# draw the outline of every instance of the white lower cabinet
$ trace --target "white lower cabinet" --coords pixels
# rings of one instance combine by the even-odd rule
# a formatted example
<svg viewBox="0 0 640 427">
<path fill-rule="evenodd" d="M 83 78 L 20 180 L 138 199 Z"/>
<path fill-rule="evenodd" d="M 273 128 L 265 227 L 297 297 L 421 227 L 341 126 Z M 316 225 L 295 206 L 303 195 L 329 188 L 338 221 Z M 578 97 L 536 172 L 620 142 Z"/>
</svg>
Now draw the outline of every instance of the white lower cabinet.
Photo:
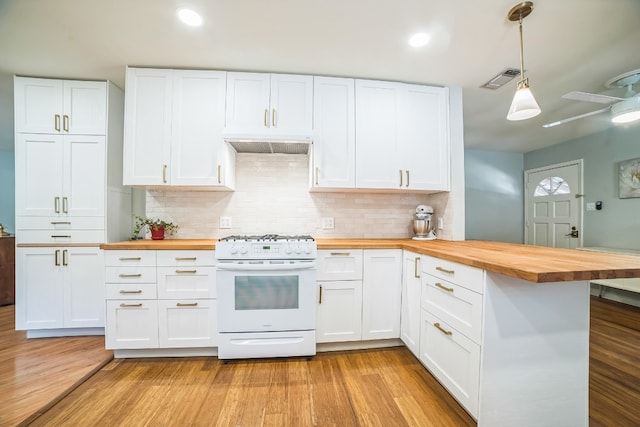
<svg viewBox="0 0 640 427">
<path fill-rule="evenodd" d="M 362 322 L 362 340 L 369 340 L 400 338 L 401 280 L 402 270 L 402 251 L 398 249 L 373 249 L 364 251 Z"/>
<path fill-rule="evenodd" d="M 413 252 L 405 251 L 403 253 L 404 261 L 402 279 L 401 311 L 400 318 L 400 338 L 410 351 L 417 357 L 419 357 L 420 346 L 421 304 L 421 292 L 422 288 L 421 279 L 421 264 L 420 266 L 421 255 Z"/>
<path fill-rule="evenodd" d="M 214 347 L 217 343 L 216 289 L 215 284 L 215 259 L 213 251 L 164 251 L 108 251 L 106 272 L 107 306 L 107 322 L 106 337 L 107 349 L 155 349 Z"/>
<path fill-rule="evenodd" d="M 346 280 L 344 281 L 318 281 L 318 295 L 317 316 L 316 339 L 318 343 L 354 341 L 362 340 L 362 280 Z"/>
</svg>

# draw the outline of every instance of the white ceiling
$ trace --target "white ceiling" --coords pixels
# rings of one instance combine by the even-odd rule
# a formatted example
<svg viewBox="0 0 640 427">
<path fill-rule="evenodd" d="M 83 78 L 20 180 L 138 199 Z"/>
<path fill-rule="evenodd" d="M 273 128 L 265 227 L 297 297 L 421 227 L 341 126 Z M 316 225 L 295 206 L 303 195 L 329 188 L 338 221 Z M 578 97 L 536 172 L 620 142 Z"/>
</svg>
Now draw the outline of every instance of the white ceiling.
<svg viewBox="0 0 640 427">
<path fill-rule="evenodd" d="M 599 93 L 606 91 L 603 83 L 617 74 L 640 68 L 640 0 L 535 0 L 533 13 L 523 21 L 526 76 L 543 111 L 537 118 L 513 123 L 505 119 L 516 86 L 516 79 L 494 92 L 479 87 L 507 67 L 519 68 L 518 24 L 507 20 L 507 12 L 518 2 L 513 0 L 454 1 L 426 0 L 371 1 L 367 0 L 0 0 L 0 149 L 13 144 L 12 74 L 81 79 L 109 79 L 124 89 L 125 65 L 262 71 L 355 77 L 463 87 L 466 148 L 526 152 L 607 129 L 611 126 L 606 113 L 546 130 L 541 124 L 597 109 L 602 105 L 560 99 L 563 94 L 575 90 Z M 204 26 L 189 29 L 175 19 L 175 9 L 188 4 L 203 14 Z M 413 32 L 432 31 L 433 41 L 423 49 L 410 48 L 405 42 Z"/>
</svg>

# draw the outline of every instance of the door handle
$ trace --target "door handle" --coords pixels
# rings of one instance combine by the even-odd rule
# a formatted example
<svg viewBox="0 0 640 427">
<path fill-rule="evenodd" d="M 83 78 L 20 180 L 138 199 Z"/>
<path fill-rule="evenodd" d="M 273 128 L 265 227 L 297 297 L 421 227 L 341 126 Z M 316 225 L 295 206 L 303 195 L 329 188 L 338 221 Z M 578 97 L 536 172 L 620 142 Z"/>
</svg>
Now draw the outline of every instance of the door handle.
<svg viewBox="0 0 640 427">
<path fill-rule="evenodd" d="M 571 228 L 571 232 L 565 235 L 566 236 L 573 238 L 579 238 L 579 231 L 575 228 L 577 227 L 573 226 Z"/>
</svg>

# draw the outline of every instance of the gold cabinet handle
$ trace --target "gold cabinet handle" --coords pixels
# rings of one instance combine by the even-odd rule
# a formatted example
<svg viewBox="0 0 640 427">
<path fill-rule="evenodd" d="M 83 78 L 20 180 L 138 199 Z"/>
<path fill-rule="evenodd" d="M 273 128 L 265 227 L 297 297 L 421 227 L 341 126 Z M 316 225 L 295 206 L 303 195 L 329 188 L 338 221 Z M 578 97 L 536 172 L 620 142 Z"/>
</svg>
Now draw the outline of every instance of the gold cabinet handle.
<svg viewBox="0 0 640 427">
<path fill-rule="evenodd" d="M 437 266 L 436 269 L 436 270 L 449 274 L 453 274 L 456 272 L 453 270 L 445 269 L 445 268 Z"/>
<path fill-rule="evenodd" d="M 122 278 L 138 278 L 142 276 L 143 275 L 139 273 L 137 274 L 119 274 L 119 277 Z"/>
<path fill-rule="evenodd" d="M 179 307 L 194 307 L 198 305 L 198 303 L 196 302 L 192 303 L 176 303 L 176 306 Z"/>
<path fill-rule="evenodd" d="M 319 185 L 319 167 L 316 167 L 315 170 L 315 184 L 316 186 Z"/>
<path fill-rule="evenodd" d="M 322 300 L 323 288 L 321 284 L 319 287 L 319 299 L 318 303 L 321 304 L 322 304 Z"/>
<path fill-rule="evenodd" d="M 349 256 L 350 254 L 350 252 L 331 252 L 330 255 L 333 256 Z"/>
<path fill-rule="evenodd" d="M 409 170 L 404 171 L 406 172 L 406 187 L 409 187 L 410 185 L 410 174 Z"/>
<path fill-rule="evenodd" d="M 130 307 L 141 307 L 144 305 L 141 303 L 133 304 L 129 304 L 121 303 L 120 306 L 121 307 L 125 308 Z"/>
<path fill-rule="evenodd" d="M 51 235 L 51 238 L 70 238 L 73 236 L 69 235 Z"/>
<path fill-rule="evenodd" d="M 68 264 L 68 250 L 64 249 L 62 253 L 62 264 L 63 266 L 67 266 Z"/>
<path fill-rule="evenodd" d="M 437 287 L 448 292 L 454 293 L 454 288 L 450 288 L 443 285 L 439 282 L 436 282 L 435 285 Z"/>
<path fill-rule="evenodd" d="M 54 200 L 54 209 L 55 213 L 60 213 L 60 197 L 55 197 Z"/>
<path fill-rule="evenodd" d="M 60 264 L 60 260 L 59 258 L 60 254 L 60 250 L 55 250 L 54 255 L 54 260 L 55 266 L 59 266 Z"/>
<path fill-rule="evenodd" d="M 163 165 L 163 169 L 162 176 L 163 183 L 167 183 L 167 165 Z"/>
<path fill-rule="evenodd" d="M 62 209 L 63 213 L 68 213 L 68 199 L 67 197 L 63 197 L 62 200 Z"/>
<path fill-rule="evenodd" d="M 218 165 L 217 168 L 217 178 L 218 184 L 221 184 L 221 165 Z"/>
<path fill-rule="evenodd" d="M 71 222 L 69 221 L 52 221 L 51 224 L 54 225 L 71 225 Z"/>
<path fill-rule="evenodd" d="M 414 277 L 416 278 L 420 278 L 419 269 L 419 267 L 420 257 L 415 257 L 414 262 Z"/>
<path fill-rule="evenodd" d="M 274 107 L 272 110 L 272 127 L 277 127 L 276 122 L 276 110 Z"/>
<path fill-rule="evenodd" d="M 63 130 L 67 132 L 69 132 L 69 116 L 67 115 L 63 115 Z"/>
<path fill-rule="evenodd" d="M 59 132 L 61 130 L 60 127 L 60 115 L 58 114 L 57 113 L 54 117 L 54 126 L 55 130 Z"/>
<path fill-rule="evenodd" d="M 135 290 L 131 291 L 125 290 L 120 290 L 119 293 L 122 294 L 141 294 L 142 292 L 142 290 Z"/>
<path fill-rule="evenodd" d="M 122 261 L 140 261 L 141 259 L 141 257 L 120 257 L 119 260 Z"/>
<path fill-rule="evenodd" d="M 403 185 L 403 171 L 401 170 L 399 170 L 399 187 L 402 187 Z"/>
<path fill-rule="evenodd" d="M 193 274 L 197 273 L 197 270 L 175 270 L 176 274 Z"/>
<path fill-rule="evenodd" d="M 452 331 L 445 330 L 445 329 L 441 327 L 440 323 L 436 322 L 435 324 L 434 322 L 434 327 L 435 327 L 439 330 L 444 334 L 448 336 L 450 336 L 452 335 Z"/>
<path fill-rule="evenodd" d="M 174 259 L 177 261 L 196 261 L 197 259 L 197 257 L 175 257 Z"/>
<path fill-rule="evenodd" d="M 268 120 L 268 109 L 265 109 L 264 112 L 264 122 L 263 122 L 265 127 L 269 127 Z"/>
</svg>

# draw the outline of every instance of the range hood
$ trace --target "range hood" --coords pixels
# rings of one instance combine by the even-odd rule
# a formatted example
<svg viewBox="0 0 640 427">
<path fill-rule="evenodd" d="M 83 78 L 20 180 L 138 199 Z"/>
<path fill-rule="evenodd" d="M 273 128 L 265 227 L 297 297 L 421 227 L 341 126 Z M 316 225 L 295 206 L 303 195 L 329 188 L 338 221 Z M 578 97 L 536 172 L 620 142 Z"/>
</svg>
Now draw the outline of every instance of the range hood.
<svg viewBox="0 0 640 427">
<path fill-rule="evenodd" d="M 298 154 L 307 155 L 309 152 L 309 148 L 312 142 L 312 137 L 309 135 L 277 135 L 255 134 L 239 134 L 223 133 L 224 140 L 230 144 L 235 149 L 237 153 L 259 153 L 270 154 L 274 153 L 285 154 Z"/>
</svg>

